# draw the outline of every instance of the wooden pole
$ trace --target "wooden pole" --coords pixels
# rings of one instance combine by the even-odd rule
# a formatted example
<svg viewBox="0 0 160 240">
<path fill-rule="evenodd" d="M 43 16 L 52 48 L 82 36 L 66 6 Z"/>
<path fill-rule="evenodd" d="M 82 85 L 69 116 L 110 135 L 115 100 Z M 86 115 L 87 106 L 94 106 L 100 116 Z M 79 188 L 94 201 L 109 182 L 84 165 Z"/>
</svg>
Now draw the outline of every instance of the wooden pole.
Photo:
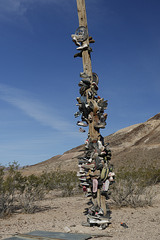
<svg viewBox="0 0 160 240">
<path fill-rule="evenodd" d="M 88 28 L 87 21 L 86 11 L 85 0 L 77 0 L 77 7 L 79 23 L 79 27 L 82 26 L 86 27 L 87 31 L 88 32 Z M 84 50 L 83 52 L 82 50 L 83 67 L 83 71 L 89 76 L 91 76 L 91 83 L 93 79 L 92 73 L 92 69 L 91 60 L 90 54 L 88 50 Z M 95 113 L 91 113 L 92 117 L 93 117 L 93 121 L 90 123 L 89 124 L 89 135 L 91 140 L 95 140 L 96 141 L 98 140 L 99 132 L 94 128 L 94 124 L 96 120 L 94 114 Z M 89 88 L 86 92 L 87 101 L 88 103 L 93 101 L 93 99 L 88 99 L 88 91 L 90 91 L 90 89 Z M 89 47 L 89 32 L 88 34 L 88 38 L 86 40 L 84 43 L 85 44 L 86 42 Z"/>
</svg>

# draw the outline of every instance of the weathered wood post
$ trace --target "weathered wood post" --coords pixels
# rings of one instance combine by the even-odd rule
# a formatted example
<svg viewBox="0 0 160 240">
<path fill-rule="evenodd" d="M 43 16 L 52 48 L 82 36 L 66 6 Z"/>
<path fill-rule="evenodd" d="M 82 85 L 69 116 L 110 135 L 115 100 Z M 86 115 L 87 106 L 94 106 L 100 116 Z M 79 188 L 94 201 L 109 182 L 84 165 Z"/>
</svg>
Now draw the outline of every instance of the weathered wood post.
<svg viewBox="0 0 160 240">
<path fill-rule="evenodd" d="M 85 0 L 77 0 L 77 7 L 79 23 L 79 27 L 82 26 L 86 27 L 87 31 L 88 31 L 87 19 L 86 12 Z M 91 82 L 93 81 L 92 70 L 91 59 L 89 51 L 82 51 L 83 67 L 83 71 L 87 73 L 88 76 L 91 76 Z M 94 121 L 93 120 L 90 124 L 89 122 L 89 134 L 91 139 L 96 141 L 97 140 L 98 140 L 99 133 L 94 127 Z M 86 42 L 88 46 L 89 44 L 89 34 L 88 32 L 88 37 L 84 43 L 85 44 Z M 86 94 L 87 99 L 87 103 L 88 102 L 92 101 L 92 99 L 88 99 L 88 94 Z M 90 90 L 89 88 L 88 91 Z"/>
<path fill-rule="evenodd" d="M 78 85 L 80 86 L 80 95 L 82 96 L 77 98 L 79 110 L 76 114 L 82 114 L 82 122 L 78 121 L 77 124 L 80 126 L 89 126 L 88 138 L 87 155 L 83 159 L 82 168 L 86 169 L 85 170 L 85 176 L 90 179 L 90 183 L 85 182 L 87 187 L 91 188 L 92 195 L 92 199 L 95 213 L 97 208 L 101 215 L 103 215 L 99 221 L 98 219 L 100 225 L 104 221 L 107 223 L 106 214 L 106 196 L 108 190 L 107 183 L 109 187 L 109 176 L 108 174 L 110 170 L 108 162 L 110 159 L 109 152 L 104 144 L 104 140 L 100 133 L 100 128 L 105 128 L 107 115 L 104 111 L 107 107 L 107 102 L 102 97 L 97 96 L 98 84 L 99 80 L 97 74 L 92 72 L 91 58 L 91 54 L 92 50 L 89 44 L 94 42 L 88 31 L 87 19 L 86 12 L 85 0 L 77 0 L 77 7 L 79 23 L 79 27 L 76 31 L 76 33 L 71 35 L 73 40 L 79 47 L 76 49 L 81 51 L 73 56 L 76 57 L 82 57 L 83 67 L 83 73 L 79 74 L 83 78 Z M 89 220 L 90 224 L 96 220 L 91 219 Z M 85 125 L 83 121 L 87 121 Z M 85 179 L 80 179 L 83 181 Z"/>
</svg>

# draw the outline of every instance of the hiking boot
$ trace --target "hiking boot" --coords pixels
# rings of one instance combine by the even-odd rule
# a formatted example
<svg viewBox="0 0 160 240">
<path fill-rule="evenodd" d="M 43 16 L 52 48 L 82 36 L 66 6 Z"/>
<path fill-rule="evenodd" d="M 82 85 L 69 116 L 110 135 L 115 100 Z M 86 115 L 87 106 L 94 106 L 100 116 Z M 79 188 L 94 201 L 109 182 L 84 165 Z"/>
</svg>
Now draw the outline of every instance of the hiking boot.
<svg viewBox="0 0 160 240">
<path fill-rule="evenodd" d="M 82 57 L 82 51 L 80 52 L 75 54 L 74 57 L 74 58 L 78 57 Z"/>
<path fill-rule="evenodd" d="M 93 78 L 93 82 L 95 82 L 98 86 L 99 80 L 99 79 L 98 75 L 94 72 L 92 74 Z"/>
</svg>

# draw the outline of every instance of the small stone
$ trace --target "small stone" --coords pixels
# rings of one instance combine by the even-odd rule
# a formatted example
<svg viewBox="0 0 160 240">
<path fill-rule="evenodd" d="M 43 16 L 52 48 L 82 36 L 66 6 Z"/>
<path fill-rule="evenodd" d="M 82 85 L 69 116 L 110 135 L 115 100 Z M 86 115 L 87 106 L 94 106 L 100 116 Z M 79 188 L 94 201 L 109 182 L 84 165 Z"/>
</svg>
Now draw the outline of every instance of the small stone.
<svg viewBox="0 0 160 240">
<path fill-rule="evenodd" d="M 65 228 L 64 226 L 64 230 L 67 234 L 68 233 L 72 230 L 70 228 L 66 226 Z"/>
</svg>

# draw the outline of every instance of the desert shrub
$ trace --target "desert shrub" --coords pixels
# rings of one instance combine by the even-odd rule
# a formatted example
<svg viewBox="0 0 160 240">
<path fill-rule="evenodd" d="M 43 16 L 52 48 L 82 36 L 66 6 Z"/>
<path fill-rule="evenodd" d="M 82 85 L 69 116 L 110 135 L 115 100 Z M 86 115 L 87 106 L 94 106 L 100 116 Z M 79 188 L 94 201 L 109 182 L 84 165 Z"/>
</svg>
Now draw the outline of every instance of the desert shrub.
<svg viewBox="0 0 160 240">
<path fill-rule="evenodd" d="M 125 179 L 118 179 L 114 185 L 112 191 L 111 199 L 113 200 L 114 204 L 115 205 L 119 207 L 128 207 L 128 206 L 136 208 L 137 207 L 151 206 L 152 205 L 152 201 L 155 196 L 155 192 L 152 189 L 142 185 L 137 184 L 134 180 L 135 179 L 130 178 L 129 180 Z"/>
<path fill-rule="evenodd" d="M 48 191 L 53 190 L 61 190 L 62 192 L 62 196 L 70 196 L 74 194 L 74 190 L 78 183 L 78 179 L 76 175 L 76 172 L 72 171 L 68 171 L 68 172 L 58 170 L 55 172 L 56 171 L 48 172 L 44 172 L 41 176 L 42 179 L 45 186 Z"/>
<path fill-rule="evenodd" d="M 20 204 L 23 212 L 28 213 L 34 213 L 38 207 L 37 208 L 36 201 L 41 200 L 43 199 L 46 192 L 46 189 L 42 180 L 41 177 L 37 176 L 36 176 L 33 174 L 25 178 L 25 186 L 19 197 Z"/>
<path fill-rule="evenodd" d="M 62 197 L 66 196 L 70 196 L 74 194 L 74 190 L 78 183 L 78 180 L 75 172 L 68 172 L 60 171 L 60 168 L 56 171 L 50 172 L 43 172 L 41 175 L 37 176 L 33 174 L 28 176 L 23 176 L 19 170 L 19 165 L 15 162 L 9 165 L 6 169 L 4 167 L 0 167 L 0 218 L 13 213 L 18 209 L 22 212 L 29 213 L 34 213 L 38 208 L 37 201 L 42 200 L 47 192 L 51 190 L 61 190 Z"/>
<path fill-rule="evenodd" d="M 9 164 L 9 167 L 6 169 L 1 167 L 0 170 L 0 217 L 3 217 L 7 215 L 11 214 L 17 210 L 17 209 L 21 209 L 21 211 L 29 213 L 33 213 L 34 212 L 36 208 L 35 201 L 39 200 L 43 198 L 45 192 L 45 188 L 41 179 L 41 178 L 34 175 L 31 175 L 27 177 L 22 176 L 22 175 L 18 170 L 19 166 L 15 161 L 13 164 Z"/>
<path fill-rule="evenodd" d="M 155 193 L 151 186 L 152 185 L 158 183 L 160 180 L 160 169 L 157 168 L 153 166 L 148 166 L 150 167 L 129 170 L 124 168 L 119 169 L 116 174 L 116 183 L 113 185 L 111 198 L 116 206 L 122 207 L 126 206 L 137 207 L 147 206 L 145 205 L 151 206 L 154 198 L 155 197 Z"/>
<path fill-rule="evenodd" d="M 20 172 L 17 171 L 19 166 L 18 165 L 15 161 L 13 164 L 9 164 L 9 166 L 6 173 L 5 168 L 1 168 L 1 179 L 0 195 L 0 216 L 4 217 L 3 216 L 11 214 L 15 210 L 17 206 L 15 203 L 17 203 L 17 194 L 23 190 L 24 186 L 24 179 L 20 173 Z"/>
<path fill-rule="evenodd" d="M 130 179 L 130 178 L 134 180 L 134 181 L 140 185 L 147 186 L 159 183 L 160 181 L 160 168 L 156 167 L 154 164 L 143 168 L 134 169 L 136 168 L 129 169 L 124 167 L 118 170 L 116 174 L 117 178 L 120 179 Z"/>
</svg>

